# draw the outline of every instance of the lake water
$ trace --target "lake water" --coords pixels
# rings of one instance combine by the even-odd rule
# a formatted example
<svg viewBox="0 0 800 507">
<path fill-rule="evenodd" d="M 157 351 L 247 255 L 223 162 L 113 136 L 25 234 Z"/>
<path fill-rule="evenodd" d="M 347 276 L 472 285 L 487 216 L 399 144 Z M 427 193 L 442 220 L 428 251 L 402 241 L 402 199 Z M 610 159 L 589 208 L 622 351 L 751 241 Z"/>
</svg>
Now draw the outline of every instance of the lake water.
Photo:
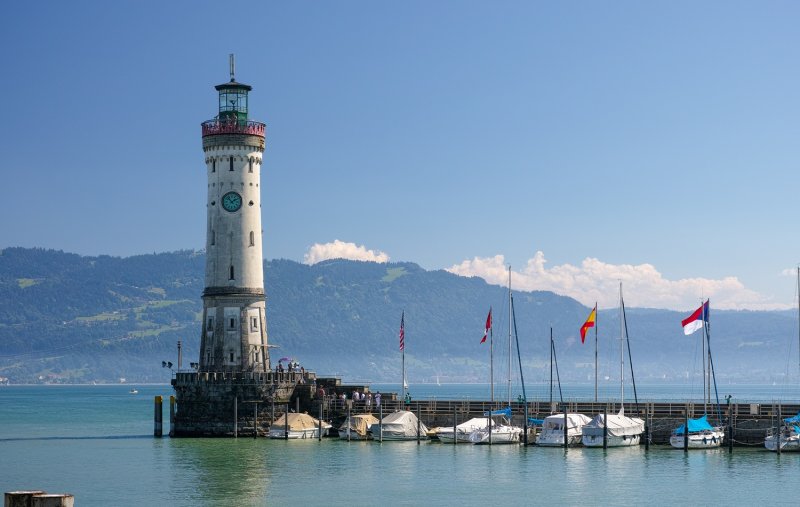
<svg viewBox="0 0 800 507">
<path fill-rule="evenodd" d="M 0 486 L 3 491 L 34 489 L 74 494 L 77 506 L 123 506 L 150 505 L 175 506 L 323 504 L 328 505 L 484 505 L 500 503 L 504 505 L 625 505 L 710 504 L 714 503 L 796 505 L 797 479 L 800 475 L 800 454 L 774 454 L 759 448 L 684 452 L 666 447 L 611 449 L 548 449 L 535 447 L 450 445 L 408 442 L 345 442 L 332 439 L 297 441 L 257 439 L 156 439 L 152 437 L 153 396 L 171 394 L 170 386 L 137 386 L 138 394 L 129 394 L 130 385 L 101 386 L 0 386 Z M 418 397 L 483 398 L 486 386 L 411 386 Z M 757 401 L 772 399 L 770 386 L 750 386 L 739 391 Z M 665 400 L 678 394 L 665 387 Z M 376 390 L 396 390 L 396 386 L 375 386 Z"/>
</svg>

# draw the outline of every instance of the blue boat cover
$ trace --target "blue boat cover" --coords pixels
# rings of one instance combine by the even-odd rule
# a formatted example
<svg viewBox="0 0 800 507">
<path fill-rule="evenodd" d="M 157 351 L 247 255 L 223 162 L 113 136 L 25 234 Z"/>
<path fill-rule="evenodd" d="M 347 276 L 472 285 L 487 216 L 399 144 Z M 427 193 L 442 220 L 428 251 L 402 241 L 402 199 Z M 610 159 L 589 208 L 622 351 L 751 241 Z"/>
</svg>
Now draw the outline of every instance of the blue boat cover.
<svg viewBox="0 0 800 507">
<path fill-rule="evenodd" d="M 696 419 L 688 419 L 689 432 L 699 432 L 705 430 L 713 430 L 713 427 L 709 423 L 707 419 L 707 414 L 705 414 L 701 417 Z M 675 431 L 675 435 L 683 435 L 685 430 L 684 425 L 680 425 Z"/>
<path fill-rule="evenodd" d="M 510 407 L 506 407 L 505 409 L 497 410 L 491 412 L 491 416 L 502 416 L 511 417 L 512 415 L 512 411 Z M 489 412 L 484 412 L 483 415 L 485 416 L 489 416 Z"/>
<path fill-rule="evenodd" d="M 544 419 L 528 418 L 528 423 L 532 425 L 541 426 L 543 425 Z"/>
<path fill-rule="evenodd" d="M 800 413 L 796 414 L 798 415 L 788 418 L 784 419 L 785 422 L 791 424 L 796 423 L 800 423 Z"/>
</svg>

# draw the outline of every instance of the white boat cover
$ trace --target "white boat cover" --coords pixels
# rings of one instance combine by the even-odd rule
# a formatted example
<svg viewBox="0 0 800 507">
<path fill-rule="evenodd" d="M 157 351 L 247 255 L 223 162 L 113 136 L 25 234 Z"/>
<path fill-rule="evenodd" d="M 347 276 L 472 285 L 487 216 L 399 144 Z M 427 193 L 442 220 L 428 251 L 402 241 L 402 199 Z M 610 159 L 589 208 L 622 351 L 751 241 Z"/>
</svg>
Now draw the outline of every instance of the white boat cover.
<svg viewBox="0 0 800 507">
<path fill-rule="evenodd" d="M 346 435 L 348 427 L 349 426 L 352 433 L 356 433 L 361 436 L 366 436 L 371 425 L 379 423 L 378 418 L 371 414 L 353 414 L 350 418 L 346 418 L 338 430 L 340 435 Z"/>
<path fill-rule="evenodd" d="M 614 437 L 633 436 L 642 434 L 644 431 L 644 423 L 642 419 L 628 417 L 621 411 L 617 414 L 608 415 L 607 424 L 607 434 Z M 584 428 L 584 434 L 589 429 L 600 429 L 600 435 L 602 433 L 604 414 L 598 414 L 587 423 Z"/>
<path fill-rule="evenodd" d="M 314 429 L 319 427 L 319 420 L 316 419 L 305 413 L 294 413 L 290 412 L 276 419 L 272 424 L 271 429 L 283 429 L 286 425 L 286 420 L 288 417 L 288 427 L 289 431 L 301 431 Z M 322 425 L 323 431 L 331 426 L 327 423 L 323 422 Z"/>
<path fill-rule="evenodd" d="M 468 434 L 477 429 L 482 429 L 488 427 L 487 419 L 491 420 L 492 427 L 496 427 L 496 423 L 492 420 L 486 417 L 480 417 L 476 418 L 473 418 L 460 424 L 456 425 L 456 431 L 459 433 L 466 433 Z M 451 427 L 444 426 L 439 428 L 439 432 L 452 433 L 453 428 Z"/>
<path fill-rule="evenodd" d="M 591 421 L 589 417 L 583 414 L 577 413 L 567 413 L 567 424 L 569 433 L 571 434 L 575 433 L 580 434 L 583 427 Z M 542 424 L 543 431 L 551 431 L 558 430 L 563 431 L 564 417 L 564 413 L 547 416 Z"/>
<path fill-rule="evenodd" d="M 399 436 L 416 437 L 417 433 L 417 424 L 418 420 L 415 414 L 410 411 L 398 411 L 383 417 L 382 424 L 384 435 L 389 434 Z M 419 426 L 420 436 L 425 437 L 429 429 L 420 421 Z M 371 429 L 374 438 L 378 439 L 378 433 L 380 430 L 378 424 L 374 424 Z"/>
</svg>

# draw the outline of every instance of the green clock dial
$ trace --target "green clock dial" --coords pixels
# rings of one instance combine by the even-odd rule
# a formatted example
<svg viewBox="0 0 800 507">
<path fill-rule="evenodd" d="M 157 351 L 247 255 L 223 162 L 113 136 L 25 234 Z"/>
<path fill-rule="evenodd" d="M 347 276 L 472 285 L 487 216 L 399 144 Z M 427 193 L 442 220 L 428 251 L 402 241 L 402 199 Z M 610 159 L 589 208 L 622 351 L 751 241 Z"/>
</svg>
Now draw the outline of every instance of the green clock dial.
<svg viewBox="0 0 800 507">
<path fill-rule="evenodd" d="M 224 194 L 222 198 L 222 205 L 225 210 L 230 212 L 234 212 L 239 210 L 242 204 L 242 198 L 238 193 L 234 192 L 229 192 Z"/>
</svg>

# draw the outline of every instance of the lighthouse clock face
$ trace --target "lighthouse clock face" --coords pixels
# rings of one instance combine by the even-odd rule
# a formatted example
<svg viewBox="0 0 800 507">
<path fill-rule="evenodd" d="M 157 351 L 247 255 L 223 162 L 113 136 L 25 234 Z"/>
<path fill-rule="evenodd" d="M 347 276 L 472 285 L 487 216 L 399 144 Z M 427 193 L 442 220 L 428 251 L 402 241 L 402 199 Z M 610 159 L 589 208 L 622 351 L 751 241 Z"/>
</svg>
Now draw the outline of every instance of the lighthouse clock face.
<svg viewBox="0 0 800 507">
<path fill-rule="evenodd" d="M 239 210 L 242 204 L 242 198 L 238 193 L 234 192 L 227 192 L 222 198 L 222 205 L 225 210 L 229 212 L 235 212 Z"/>
</svg>

